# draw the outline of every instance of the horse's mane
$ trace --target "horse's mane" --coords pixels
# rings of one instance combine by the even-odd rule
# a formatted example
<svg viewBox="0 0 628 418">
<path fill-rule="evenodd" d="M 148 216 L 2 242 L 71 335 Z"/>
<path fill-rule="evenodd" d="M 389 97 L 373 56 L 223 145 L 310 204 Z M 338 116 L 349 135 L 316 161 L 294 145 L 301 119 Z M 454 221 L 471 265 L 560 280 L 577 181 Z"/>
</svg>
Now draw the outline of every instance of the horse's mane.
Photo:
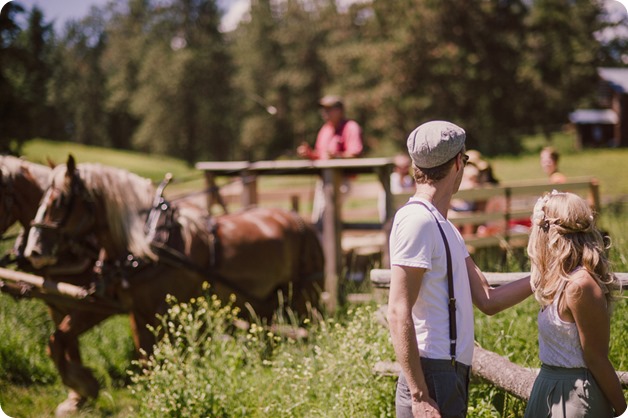
<svg viewBox="0 0 628 418">
<path fill-rule="evenodd" d="M 52 169 L 46 166 L 30 162 L 21 158 L 6 155 L 4 156 L 0 156 L 0 166 L 6 169 L 2 171 L 12 179 L 14 179 L 17 174 L 21 172 L 21 168 L 24 167 L 29 171 L 33 178 L 44 191 L 47 187 L 51 170 Z"/>
<path fill-rule="evenodd" d="M 105 206 L 107 221 L 113 243 L 121 251 L 128 250 L 137 257 L 155 259 L 156 255 L 151 249 L 144 230 L 147 213 L 151 206 L 155 191 L 150 179 L 143 178 L 131 172 L 118 168 L 89 163 L 77 164 L 77 169 L 87 191 L 96 202 L 102 201 Z M 64 164 L 61 169 L 56 171 L 65 174 L 66 170 Z"/>
</svg>

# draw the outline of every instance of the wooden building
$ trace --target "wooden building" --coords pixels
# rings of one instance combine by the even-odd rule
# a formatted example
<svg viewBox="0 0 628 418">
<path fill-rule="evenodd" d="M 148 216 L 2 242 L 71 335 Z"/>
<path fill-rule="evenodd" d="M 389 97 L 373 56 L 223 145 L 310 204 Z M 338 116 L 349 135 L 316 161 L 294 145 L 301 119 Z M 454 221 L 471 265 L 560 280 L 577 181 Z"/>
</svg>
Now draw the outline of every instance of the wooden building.
<svg viewBox="0 0 628 418">
<path fill-rule="evenodd" d="M 569 114 L 569 119 L 576 129 L 579 148 L 586 147 L 597 147 L 618 146 L 616 139 L 616 129 L 619 119 L 616 112 L 611 109 L 579 109 Z"/>
<path fill-rule="evenodd" d="M 580 145 L 584 147 L 598 147 L 602 146 L 617 147 L 623 147 L 628 146 L 628 68 L 621 68 L 599 67 L 597 71 L 599 78 L 597 91 L 598 109 L 579 109 L 569 115 L 570 121 L 576 128 Z"/>
</svg>

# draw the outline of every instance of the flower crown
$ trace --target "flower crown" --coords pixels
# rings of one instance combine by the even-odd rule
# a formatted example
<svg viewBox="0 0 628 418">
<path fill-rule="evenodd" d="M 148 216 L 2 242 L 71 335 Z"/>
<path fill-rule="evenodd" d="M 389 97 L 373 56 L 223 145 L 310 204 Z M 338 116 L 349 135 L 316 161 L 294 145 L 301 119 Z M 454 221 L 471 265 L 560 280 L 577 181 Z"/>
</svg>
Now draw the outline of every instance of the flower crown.
<svg viewBox="0 0 628 418">
<path fill-rule="evenodd" d="M 554 189 L 551 193 L 546 194 L 538 199 L 535 205 L 531 220 L 533 225 L 537 225 L 547 232 L 550 226 L 550 222 L 547 218 L 545 212 L 545 207 L 550 198 L 560 194 L 564 194 Z"/>
<path fill-rule="evenodd" d="M 567 193 L 551 190 L 553 191 L 538 199 L 535 205 L 531 220 L 533 225 L 537 225 L 546 232 L 547 232 L 552 225 L 560 225 L 562 233 L 586 232 L 592 229 L 594 224 L 594 219 L 592 215 L 589 215 L 586 221 L 577 222 L 575 225 L 570 225 L 568 226 L 563 224 L 560 219 L 549 219 L 545 213 L 545 209 L 548 201 L 553 197 L 557 195 L 563 195 Z"/>
</svg>

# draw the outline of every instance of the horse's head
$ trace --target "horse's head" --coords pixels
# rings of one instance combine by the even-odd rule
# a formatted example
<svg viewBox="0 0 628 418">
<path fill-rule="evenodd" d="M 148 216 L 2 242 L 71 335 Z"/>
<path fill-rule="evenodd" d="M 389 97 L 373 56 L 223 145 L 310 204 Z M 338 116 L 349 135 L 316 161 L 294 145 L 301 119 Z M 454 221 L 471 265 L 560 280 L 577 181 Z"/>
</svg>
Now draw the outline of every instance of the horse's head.
<svg viewBox="0 0 628 418">
<path fill-rule="evenodd" d="M 31 225 L 24 254 L 30 261 L 35 268 L 41 268 L 58 263 L 59 249 L 67 241 L 82 242 L 84 238 L 95 232 L 98 225 L 97 219 L 98 213 L 94 197 L 90 194 L 80 176 L 73 157 L 69 156 L 66 166 L 57 166 L 53 171 L 51 183 L 41 199 L 39 207 Z"/>
<path fill-rule="evenodd" d="M 2 156 L 0 160 L 0 235 L 4 233 L 14 222 L 19 221 L 24 228 L 28 229 L 31 221 L 34 217 L 40 200 L 47 185 L 50 169 L 12 156 Z"/>
<path fill-rule="evenodd" d="M 76 165 L 74 158 L 70 156 L 65 166 L 57 166 L 53 171 L 52 180 L 42 199 L 28 238 L 25 254 L 31 261 L 35 267 L 53 264 L 57 261 L 57 255 L 60 243 L 64 241 L 80 242 L 83 237 L 91 235 L 96 237 L 97 245 L 104 250 L 108 259 L 115 259 L 131 253 L 137 257 L 155 258 L 144 235 L 144 226 L 147 211 L 151 206 L 154 190 L 150 181 L 121 169 L 93 164 Z"/>
</svg>

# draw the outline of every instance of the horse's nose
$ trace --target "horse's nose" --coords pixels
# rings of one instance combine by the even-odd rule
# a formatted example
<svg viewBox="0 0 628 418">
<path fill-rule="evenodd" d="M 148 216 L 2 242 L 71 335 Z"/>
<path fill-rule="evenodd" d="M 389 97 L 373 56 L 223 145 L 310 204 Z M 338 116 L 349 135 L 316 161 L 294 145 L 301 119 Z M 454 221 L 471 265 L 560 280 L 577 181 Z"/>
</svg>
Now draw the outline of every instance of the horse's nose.
<svg viewBox="0 0 628 418">
<path fill-rule="evenodd" d="M 47 256 L 39 253 L 39 250 L 33 249 L 27 255 L 25 252 L 25 256 L 31 264 L 35 269 L 40 269 L 52 265 L 56 264 L 58 258 L 51 256 Z"/>
<path fill-rule="evenodd" d="M 28 259 L 31 264 L 34 268 L 39 269 L 49 265 L 55 264 L 57 260 L 55 256 L 43 250 L 40 233 L 34 228 L 32 228 L 28 236 L 26 246 L 24 250 L 24 257 Z"/>
</svg>

